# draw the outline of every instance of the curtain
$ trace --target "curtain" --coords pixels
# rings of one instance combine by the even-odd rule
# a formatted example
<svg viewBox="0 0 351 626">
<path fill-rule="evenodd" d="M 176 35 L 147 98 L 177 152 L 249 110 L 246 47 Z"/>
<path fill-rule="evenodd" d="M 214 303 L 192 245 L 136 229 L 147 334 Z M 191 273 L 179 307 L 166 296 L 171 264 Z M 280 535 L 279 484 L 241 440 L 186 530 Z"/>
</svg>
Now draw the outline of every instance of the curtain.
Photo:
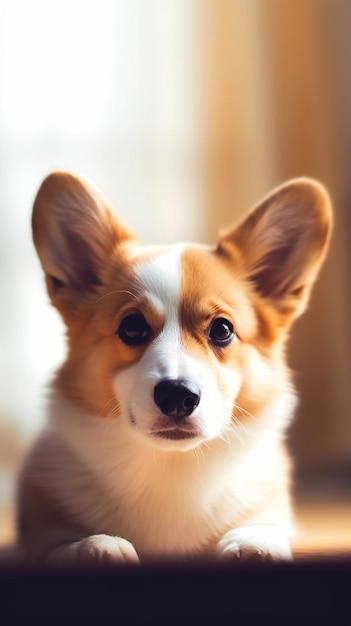
<svg viewBox="0 0 351 626">
<path fill-rule="evenodd" d="M 296 383 L 300 393 L 300 404 L 289 440 L 300 467 L 309 468 L 350 459 L 351 447 L 351 349 L 350 317 L 351 219 L 350 215 L 351 181 L 350 175 L 351 121 L 350 38 L 351 4 L 342 0 L 297 0 L 293 2 L 276 0 L 208 1 L 202 4 L 202 57 L 206 69 L 201 86 L 204 94 L 203 159 L 203 180 L 206 233 L 209 238 L 219 228 L 240 218 L 249 207 L 276 185 L 295 176 L 314 176 L 328 187 L 334 204 L 335 226 L 330 252 L 312 296 L 310 308 L 295 326 L 290 346 L 290 363 L 296 372 Z"/>
</svg>

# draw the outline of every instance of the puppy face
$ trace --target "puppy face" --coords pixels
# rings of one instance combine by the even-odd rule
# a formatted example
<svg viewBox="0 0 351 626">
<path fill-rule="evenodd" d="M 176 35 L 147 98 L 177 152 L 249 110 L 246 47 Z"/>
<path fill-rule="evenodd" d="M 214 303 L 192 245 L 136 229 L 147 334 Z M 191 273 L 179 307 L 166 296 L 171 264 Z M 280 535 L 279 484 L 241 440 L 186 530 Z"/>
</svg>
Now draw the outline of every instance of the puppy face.
<svg viewBox="0 0 351 626">
<path fill-rule="evenodd" d="M 142 294 L 143 301 L 135 314 L 126 313 L 117 332 L 119 340 L 127 344 L 144 343 L 142 354 L 133 364 L 118 372 L 115 379 L 115 388 L 122 415 L 127 417 L 133 428 L 149 438 L 152 445 L 168 449 L 187 449 L 218 435 L 230 419 L 234 400 L 240 385 L 240 376 L 238 368 L 225 365 L 224 361 L 235 363 L 236 325 L 232 311 L 225 298 L 217 299 L 215 290 L 211 295 L 211 285 L 218 290 L 221 286 L 213 274 L 207 281 L 207 289 L 199 291 L 198 283 L 206 283 L 205 266 L 209 271 L 210 261 L 220 264 L 210 251 L 179 246 L 175 246 L 135 266 L 135 281 L 137 293 Z M 135 302 L 131 302 L 131 311 L 135 310 Z M 231 278 L 224 273 L 224 281 Z M 250 308 L 246 302 L 246 308 L 250 316 Z M 197 258 L 198 264 L 191 261 Z"/>
<path fill-rule="evenodd" d="M 169 450 L 186 450 L 218 437 L 241 437 L 253 427 L 263 427 L 264 420 L 279 421 L 279 428 L 286 425 L 274 408 L 277 403 L 289 404 L 290 382 L 284 359 L 284 346 L 290 324 L 306 307 L 310 290 L 326 251 L 331 221 L 328 197 L 320 184 L 302 178 L 279 188 L 250 213 L 241 224 L 220 236 L 216 247 L 176 245 L 165 248 L 142 248 L 123 224 L 115 218 L 104 199 L 91 185 L 71 174 L 59 172 L 47 177 L 38 193 L 33 212 L 34 241 L 46 275 L 47 287 L 53 303 L 61 313 L 67 327 L 69 351 L 67 360 L 58 374 L 57 384 L 65 395 L 100 418 L 120 420 L 127 432 L 154 447 Z"/>
</svg>

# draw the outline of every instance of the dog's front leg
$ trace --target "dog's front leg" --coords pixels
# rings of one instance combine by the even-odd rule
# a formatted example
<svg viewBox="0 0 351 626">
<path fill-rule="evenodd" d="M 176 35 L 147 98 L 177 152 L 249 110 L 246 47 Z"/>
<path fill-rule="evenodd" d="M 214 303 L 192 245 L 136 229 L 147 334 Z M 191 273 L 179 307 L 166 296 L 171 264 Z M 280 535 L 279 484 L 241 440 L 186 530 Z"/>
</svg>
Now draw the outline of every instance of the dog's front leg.
<svg viewBox="0 0 351 626">
<path fill-rule="evenodd" d="M 278 526 L 267 524 L 254 524 L 236 528 L 227 532 L 220 540 L 216 547 L 216 558 L 221 561 L 238 560 L 291 560 L 292 556 L 289 538 L 289 534 L 286 529 Z"/>
<path fill-rule="evenodd" d="M 75 542 L 63 544 L 52 549 L 46 556 L 46 562 L 53 565 L 72 565 L 83 566 L 113 564 L 135 564 L 139 562 L 139 558 L 133 545 L 128 541 L 120 537 L 111 536 L 104 534 L 96 534 L 82 539 Z"/>
</svg>

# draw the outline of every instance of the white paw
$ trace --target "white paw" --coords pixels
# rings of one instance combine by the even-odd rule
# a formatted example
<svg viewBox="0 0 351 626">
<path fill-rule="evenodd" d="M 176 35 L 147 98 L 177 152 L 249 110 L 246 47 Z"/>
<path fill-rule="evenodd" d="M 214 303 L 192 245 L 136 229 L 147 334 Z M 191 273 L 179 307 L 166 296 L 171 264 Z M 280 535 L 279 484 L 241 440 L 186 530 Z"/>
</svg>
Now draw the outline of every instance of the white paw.
<svg viewBox="0 0 351 626">
<path fill-rule="evenodd" d="M 259 561 L 274 560 L 291 560 L 292 556 L 288 534 L 279 527 L 267 525 L 253 525 L 251 526 L 244 526 L 227 532 L 218 543 L 216 549 L 216 556 L 218 560 L 255 560 Z"/>
<path fill-rule="evenodd" d="M 120 537 L 111 536 L 104 534 L 97 534 L 85 538 L 77 542 L 72 543 L 59 546 L 50 552 L 47 559 L 49 563 L 55 564 L 96 565 L 134 563 L 139 563 L 139 558 L 133 545 L 128 541 Z"/>
</svg>

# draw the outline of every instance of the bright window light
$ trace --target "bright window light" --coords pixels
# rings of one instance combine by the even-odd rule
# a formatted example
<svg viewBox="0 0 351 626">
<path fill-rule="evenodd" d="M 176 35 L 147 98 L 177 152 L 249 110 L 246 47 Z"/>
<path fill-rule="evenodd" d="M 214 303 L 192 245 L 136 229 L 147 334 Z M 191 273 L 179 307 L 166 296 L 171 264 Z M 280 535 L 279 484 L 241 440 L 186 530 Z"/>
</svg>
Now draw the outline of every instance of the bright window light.
<svg viewBox="0 0 351 626">
<path fill-rule="evenodd" d="M 95 1 L 91 2 L 46 0 L 42 2 L 10 0 L 5 2 L 0 11 L 5 14 L 6 19 L 0 20 L 1 78 L 3 95 L 0 106 L 8 124 L 17 131 L 35 131 L 52 127 L 69 132 L 90 132 L 98 126 L 103 118 L 109 94 L 112 51 L 111 47 L 113 22 L 112 15 L 113 2 Z"/>
</svg>

